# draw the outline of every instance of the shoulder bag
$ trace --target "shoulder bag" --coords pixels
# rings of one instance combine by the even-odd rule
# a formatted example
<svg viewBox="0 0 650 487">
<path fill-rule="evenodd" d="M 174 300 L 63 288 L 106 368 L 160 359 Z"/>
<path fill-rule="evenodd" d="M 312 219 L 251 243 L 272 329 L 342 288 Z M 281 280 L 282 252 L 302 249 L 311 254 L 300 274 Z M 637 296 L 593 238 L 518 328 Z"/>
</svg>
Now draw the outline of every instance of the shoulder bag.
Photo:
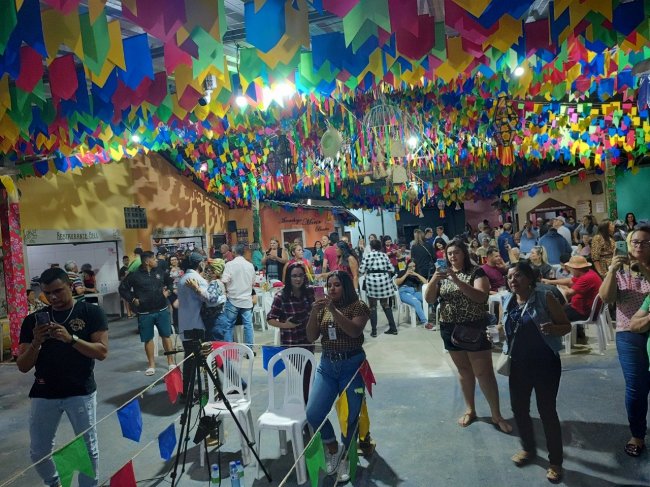
<svg viewBox="0 0 650 487">
<path fill-rule="evenodd" d="M 418 244 L 426 251 L 430 258 L 430 264 L 428 273 L 427 277 L 427 281 L 431 280 L 432 277 L 435 272 L 436 268 L 435 264 L 435 260 L 424 244 Z"/>
</svg>

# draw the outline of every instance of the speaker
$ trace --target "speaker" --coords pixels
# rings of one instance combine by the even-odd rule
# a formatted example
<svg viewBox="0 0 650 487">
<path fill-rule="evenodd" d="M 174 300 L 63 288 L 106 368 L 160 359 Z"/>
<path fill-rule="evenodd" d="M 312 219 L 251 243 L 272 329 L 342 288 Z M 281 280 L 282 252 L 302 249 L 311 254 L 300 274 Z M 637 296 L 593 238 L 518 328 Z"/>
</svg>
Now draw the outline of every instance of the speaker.
<svg viewBox="0 0 650 487">
<path fill-rule="evenodd" d="M 236 232 L 237 230 L 237 222 L 234 220 L 229 220 L 227 224 L 227 230 L 229 233 Z"/>
<path fill-rule="evenodd" d="M 603 185 L 601 181 L 594 181 L 590 182 L 591 193 L 592 195 L 596 195 L 603 194 Z"/>
</svg>

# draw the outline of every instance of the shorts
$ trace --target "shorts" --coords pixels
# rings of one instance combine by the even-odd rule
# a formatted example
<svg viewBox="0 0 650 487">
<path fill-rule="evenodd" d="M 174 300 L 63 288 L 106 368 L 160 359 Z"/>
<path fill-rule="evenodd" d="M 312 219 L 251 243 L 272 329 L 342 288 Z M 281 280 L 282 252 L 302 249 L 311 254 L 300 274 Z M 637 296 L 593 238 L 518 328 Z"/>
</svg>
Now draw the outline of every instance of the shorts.
<svg viewBox="0 0 650 487">
<path fill-rule="evenodd" d="M 154 337 L 154 325 L 155 325 L 161 337 L 166 338 L 170 337 L 172 333 L 171 318 L 168 308 L 165 309 L 138 315 L 138 326 L 141 342 L 144 343 L 151 341 Z"/>
<path fill-rule="evenodd" d="M 451 323 L 444 323 L 440 322 L 440 331 L 441 337 L 443 341 L 445 350 L 452 352 L 469 352 L 469 351 L 458 347 L 454 345 L 451 339 L 455 324 Z M 492 343 L 488 339 L 486 333 L 481 341 L 481 345 L 478 351 L 491 350 L 492 348 Z"/>
</svg>

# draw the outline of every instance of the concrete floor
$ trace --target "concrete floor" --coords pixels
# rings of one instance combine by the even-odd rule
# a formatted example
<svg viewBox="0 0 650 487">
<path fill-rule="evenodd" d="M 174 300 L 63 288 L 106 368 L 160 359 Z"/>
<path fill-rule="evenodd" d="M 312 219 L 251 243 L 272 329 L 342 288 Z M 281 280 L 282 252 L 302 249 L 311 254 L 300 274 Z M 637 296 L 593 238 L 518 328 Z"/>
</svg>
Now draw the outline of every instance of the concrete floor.
<svg viewBox="0 0 650 487">
<path fill-rule="evenodd" d="M 403 322 L 398 336 L 381 335 L 374 339 L 367 336 L 365 348 L 377 380 L 373 398 L 368 400 L 372 434 L 377 442 L 377 451 L 369 461 L 362 458 L 354 486 L 426 486 L 536 486 L 549 485 L 545 478 L 546 463 L 541 422 L 535 420 L 541 458 L 535 463 L 521 469 L 515 468 L 509 459 L 519 446 L 516 430 L 510 435 L 501 434 L 490 424 L 487 404 L 477 388 L 477 406 L 480 420 L 464 430 L 455 423 L 464 409 L 461 392 L 448 356 L 443 351 L 439 333 L 410 328 Z M 624 385 L 614 346 L 610 344 L 605 356 L 585 353 L 563 356 L 563 373 L 558 402 L 564 437 L 566 474 L 562 485 L 591 487 L 612 486 L 650 486 L 650 464 L 647 451 L 641 458 L 633 459 L 624 454 L 623 447 L 629 436 L 624 405 Z M 181 405 L 170 405 L 164 385 L 159 384 L 140 399 L 144 428 L 140 443 L 121 438 L 118 420 L 113 414 L 98 425 L 100 448 L 100 478 L 108 483 L 109 477 L 133 456 L 136 476 L 141 486 L 168 485 L 173 462 L 161 461 L 156 436 L 180 415 Z M 28 407 L 27 395 L 33 375 L 19 373 L 14 364 L 3 364 L 0 368 L 0 425 L 3 447 L 0 451 L 0 485 L 33 487 L 41 484 L 33 469 L 9 484 L 5 481 L 29 466 Z M 145 366 L 144 354 L 135 331 L 135 320 L 113 322 L 110 326 L 110 357 L 95 367 L 98 386 L 98 418 L 102 418 L 128 400 L 152 381 L 143 374 Z M 253 467 L 246 468 L 246 486 L 277 486 L 293 463 L 292 453 L 280 457 L 276 436 L 266 432 L 262 438 L 261 456 L 274 479 L 270 484 L 264 479 L 254 480 Z M 266 409 L 268 392 L 265 372 L 258 353 L 251 386 L 254 420 Z M 188 451 L 186 471 L 178 482 L 179 486 L 206 485 L 208 472 L 199 466 L 199 447 L 192 446 Z M 226 441 L 221 450 L 222 473 L 229 460 L 240 459 L 238 434 L 230 421 L 226 426 Z M 498 376 L 503 413 L 506 418 L 511 418 L 506 378 Z M 59 446 L 74 436 L 64 419 L 57 439 Z M 257 343 L 272 343 L 272 333 L 256 331 Z M 321 486 L 333 486 L 333 479 L 321 477 Z M 295 473 L 285 485 L 296 486 Z M 164 358 L 158 357 L 159 371 L 163 370 Z M 227 478 L 221 485 L 231 485 Z M 217 461 L 215 452 L 210 462 Z M 163 479 L 147 480 L 164 475 Z"/>
</svg>

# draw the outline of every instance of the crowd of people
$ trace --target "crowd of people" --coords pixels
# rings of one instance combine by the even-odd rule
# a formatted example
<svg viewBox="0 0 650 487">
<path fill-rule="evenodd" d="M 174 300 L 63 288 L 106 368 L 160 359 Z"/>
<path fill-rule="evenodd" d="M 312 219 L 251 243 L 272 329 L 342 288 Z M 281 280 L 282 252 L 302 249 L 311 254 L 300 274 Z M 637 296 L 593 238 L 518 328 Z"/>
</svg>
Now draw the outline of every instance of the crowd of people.
<svg viewBox="0 0 650 487">
<path fill-rule="evenodd" d="M 300 346 L 314 352 L 314 342 L 320 338 L 323 353 L 312 386 L 305 385 L 307 419 L 314 428 L 325 422 L 321 434 L 325 446 L 328 474 L 338 473 L 342 481 L 350 477 L 342 457 L 349 446 L 364 404 L 364 385 L 357 371 L 364 361 L 364 327 L 370 322 L 370 337 L 377 337 L 379 304 L 388 322 L 387 335 L 399 333 L 393 309 L 395 297 L 414 308 L 418 324 L 431 331 L 438 325 L 442 341 L 458 371 L 466 409 L 458 419 L 460 427 L 469 427 L 477 418 L 475 391 L 477 381 L 488 403 L 492 422 L 499 431 L 510 434 L 512 427 L 502 414 L 492 357 L 493 342 L 487 328 L 499 322 L 511 362 L 509 384 L 511 405 L 523 447 L 511 459 L 519 467 L 535 459 L 536 445 L 530 414 L 531 395 L 534 390 L 546 439 L 549 464 L 546 475 L 551 483 L 562 480 L 562 433 L 556 405 L 561 373 L 562 337 L 571 331 L 571 322 L 587 318 L 597 297 L 615 308 L 618 352 L 626 384 L 625 402 L 632 436 L 623 449 L 635 458 L 645 450 L 650 377 L 647 348 L 650 325 L 650 226 L 630 216 L 624 223 L 604 221 L 598 224 L 590 216 L 571 229 L 572 219 L 563 217 L 526 223 L 518 233 L 509 222 L 495 229 L 483 221 L 475 234 L 468 225 L 464 234 L 449 238 L 442 227 L 414 231 L 411 243 L 372 234 L 353 245 L 337 233 L 324 236 L 309 250 L 298 238 L 286 247 L 273 238 L 267 248 L 223 245 L 212 257 L 199 250 L 170 255 L 160 246 L 156 253 L 136 249 L 134 261 L 124 258 L 119 291 L 130 313 L 135 314 L 147 361 L 146 376 L 156 373 L 152 342 L 156 328 L 166 350 L 172 351 L 171 336 L 174 330 L 181 335 L 187 356 L 192 348 L 185 332 L 202 329 L 207 340 L 232 341 L 234 325 L 242 324 L 245 344 L 254 344 L 253 309 L 256 300 L 255 283 L 262 273 L 267 280 L 283 283 L 266 316 L 268 325 L 279 328 L 282 346 Z M 47 306 L 30 296 L 30 315 L 24 320 L 18 365 L 23 373 L 35 367 L 37 380 L 32 392 L 32 415 L 49 414 L 59 422 L 48 399 L 79 396 L 84 405 L 94 403 L 93 359 L 104 359 L 109 351 L 106 319 L 100 308 L 74 302 L 78 279 L 62 269 L 48 269 L 40 279 Z M 338 395 L 347 390 L 348 426 L 338 442 L 331 425 L 325 419 Z M 69 361 L 82 367 L 69 373 L 67 363 L 58 365 L 77 379 L 63 388 L 47 368 L 64 346 Z M 32 428 L 32 459 L 41 459 L 57 426 Z M 38 471 L 50 485 L 57 485 L 53 465 L 44 462 Z M 499 318 L 488 313 L 489 294 L 500 294 Z M 374 444 L 366 431 L 359 439 L 361 449 L 371 450 Z M 74 426 L 81 431 L 91 422 L 95 408 Z M 46 326 L 39 327 L 38 314 L 47 312 Z M 427 319 L 432 310 L 437 310 L 438 324 Z M 183 398 L 192 394 L 184 380 Z M 172 355 L 167 356 L 169 369 L 174 367 Z M 94 430 L 86 439 L 92 447 Z"/>
</svg>

